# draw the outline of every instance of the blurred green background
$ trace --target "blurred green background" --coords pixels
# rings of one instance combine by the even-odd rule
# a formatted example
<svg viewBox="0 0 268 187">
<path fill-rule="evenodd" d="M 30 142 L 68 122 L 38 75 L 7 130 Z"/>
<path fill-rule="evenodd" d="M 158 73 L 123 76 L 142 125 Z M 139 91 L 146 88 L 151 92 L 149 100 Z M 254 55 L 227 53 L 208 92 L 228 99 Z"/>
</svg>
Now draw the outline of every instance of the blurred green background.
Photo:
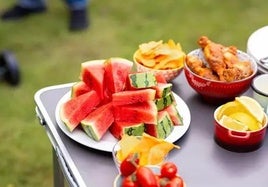
<svg viewBox="0 0 268 187">
<path fill-rule="evenodd" d="M 91 27 L 87 30 L 82 32 L 68 32 L 68 11 L 63 1 L 48 1 L 48 10 L 45 14 L 36 15 L 14 22 L 6 22 L 0 21 L 0 50 L 8 49 L 13 51 L 19 62 L 21 74 L 21 84 L 15 88 L 2 81 L 0 83 L 0 155 L 1 159 L 0 166 L 0 187 L 43 187 L 52 186 L 53 182 L 51 145 L 44 130 L 39 124 L 34 112 L 35 104 L 33 98 L 36 91 L 44 87 L 76 81 L 79 75 L 80 63 L 88 60 L 108 58 L 116 56 L 131 59 L 133 53 L 139 44 L 153 40 L 165 40 L 172 39 L 180 43 L 186 53 L 198 47 L 196 42 L 201 35 L 205 35 L 217 42 L 227 45 L 234 45 L 245 52 L 248 36 L 257 29 L 268 24 L 267 15 L 267 0 L 247 0 L 239 1 L 227 0 L 223 1 L 219 0 L 126 0 L 92 0 L 90 6 Z M 2 1 L 0 3 L 0 12 L 14 4 L 14 0 Z"/>
</svg>

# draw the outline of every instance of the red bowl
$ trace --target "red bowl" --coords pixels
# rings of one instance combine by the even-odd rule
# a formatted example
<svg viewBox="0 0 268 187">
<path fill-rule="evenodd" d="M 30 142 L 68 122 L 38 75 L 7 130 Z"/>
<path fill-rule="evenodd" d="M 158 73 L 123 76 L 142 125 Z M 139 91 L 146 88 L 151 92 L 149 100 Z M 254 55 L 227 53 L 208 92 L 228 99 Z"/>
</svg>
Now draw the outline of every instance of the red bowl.
<svg viewBox="0 0 268 187">
<path fill-rule="evenodd" d="M 254 131 L 245 131 L 245 132 L 233 130 L 228 128 L 221 124 L 217 118 L 217 114 L 221 106 L 215 110 L 214 115 L 214 121 L 215 127 L 214 134 L 214 138 L 217 144 L 226 149 L 231 151 L 238 152 L 246 152 L 253 151 L 261 147 L 266 133 L 267 125 L 267 116 L 264 112 L 265 119 L 263 121 L 262 128 L 259 129 Z"/>
<path fill-rule="evenodd" d="M 221 104 L 232 100 L 237 96 L 241 95 L 243 93 L 250 87 L 252 80 L 256 74 L 257 72 L 257 64 L 254 59 L 247 54 L 243 52 L 238 50 L 238 55 L 239 59 L 244 60 L 249 60 L 251 63 L 253 71 L 252 75 L 244 79 L 236 81 L 230 82 L 217 81 L 204 78 L 192 72 L 185 62 L 184 69 L 185 75 L 187 80 L 189 84 L 195 91 L 201 95 L 203 99 L 209 103 L 217 104 Z M 204 57 L 203 53 L 201 49 L 197 49 L 187 54 L 190 55 L 196 56 L 204 61 Z"/>
</svg>

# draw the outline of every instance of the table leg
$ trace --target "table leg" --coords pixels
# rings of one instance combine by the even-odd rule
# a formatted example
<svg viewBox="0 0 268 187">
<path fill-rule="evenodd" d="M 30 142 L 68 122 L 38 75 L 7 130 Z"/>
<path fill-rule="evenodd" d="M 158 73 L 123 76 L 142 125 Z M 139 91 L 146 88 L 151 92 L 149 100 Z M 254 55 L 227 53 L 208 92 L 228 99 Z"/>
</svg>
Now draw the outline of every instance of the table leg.
<svg viewBox="0 0 268 187">
<path fill-rule="evenodd" d="M 54 187 L 64 187 L 64 176 L 62 172 L 59 164 L 58 161 L 56 153 L 53 147 L 52 146 L 53 158 L 53 167 Z"/>
</svg>

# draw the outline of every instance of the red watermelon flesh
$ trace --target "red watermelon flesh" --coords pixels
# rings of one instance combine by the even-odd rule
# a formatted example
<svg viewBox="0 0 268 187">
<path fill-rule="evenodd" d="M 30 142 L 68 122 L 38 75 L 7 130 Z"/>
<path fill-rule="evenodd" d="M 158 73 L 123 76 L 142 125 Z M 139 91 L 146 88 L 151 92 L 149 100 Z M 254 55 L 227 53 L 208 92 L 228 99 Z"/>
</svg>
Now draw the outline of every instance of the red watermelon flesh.
<svg viewBox="0 0 268 187">
<path fill-rule="evenodd" d="M 166 79 L 163 74 L 159 73 L 156 73 L 155 76 L 157 82 L 160 83 L 167 83 Z"/>
<path fill-rule="evenodd" d="M 61 105 L 60 110 L 60 117 L 70 132 L 72 132 L 88 114 L 100 103 L 100 99 L 97 93 L 93 90 L 87 93 L 71 99 Z"/>
<path fill-rule="evenodd" d="M 86 83 L 90 88 L 95 90 L 99 95 L 102 100 L 104 96 L 103 94 L 104 90 L 104 64 L 105 60 L 91 60 L 93 61 L 88 61 L 81 64 L 81 70 L 80 79 Z"/>
<path fill-rule="evenodd" d="M 113 94 L 112 97 L 112 101 L 114 106 L 121 105 L 127 105 L 131 104 L 144 102 L 148 101 L 152 101 L 155 99 L 156 91 L 152 89 L 143 89 L 139 90 L 130 90 L 118 92 Z"/>
<path fill-rule="evenodd" d="M 115 121 L 125 122 L 134 123 L 142 123 L 157 124 L 157 108 L 154 102 L 155 101 L 147 101 L 147 102 L 131 104 L 132 105 L 128 105 L 114 106 L 114 113 Z"/>
<path fill-rule="evenodd" d="M 71 97 L 78 97 L 78 96 L 86 93 L 90 91 L 91 89 L 89 86 L 82 81 L 80 81 L 76 83 L 72 86 L 71 95 Z"/>
<path fill-rule="evenodd" d="M 126 59 L 120 58 L 109 58 L 105 63 L 105 84 L 107 87 L 108 91 L 107 91 L 110 95 L 114 93 L 119 92 L 124 90 L 126 86 L 126 82 L 128 75 L 131 71 L 132 70 L 133 62 L 130 61 Z"/>
<path fill-rule="evenodd" d="M 174 104 L 172 104 L 168 106 L 164 109 L 163 110 L 163 111 L 167 111 L 169 114 L 172 121 L 174 125 L 183 125 L 183 121 L 181 116 L 176 107 Z"/>
<path fill-rule="evenodd" d="M 110 126 L 109 130 L 114 137 L 118 139 L 121 139 L 124 134 L 128 134 L 130 136 L 142 136 L 142 135 L 144 132 L 145 128 L 144 123 L 138 123 L 120 122 L 116 122 L 116 121 Z"/>
<path fill-rule="evenodd" d="M 107 131 L 111 125 L 114 121 L 113 110 L 112 103 L 108 103 L 99 107 L 88 115 L 86 118 L 81 121 L 81 124 L 84 130 L 87 134 L 88 136 L 97 141 L 101 141 L 100 140 Z"/>
</svg>

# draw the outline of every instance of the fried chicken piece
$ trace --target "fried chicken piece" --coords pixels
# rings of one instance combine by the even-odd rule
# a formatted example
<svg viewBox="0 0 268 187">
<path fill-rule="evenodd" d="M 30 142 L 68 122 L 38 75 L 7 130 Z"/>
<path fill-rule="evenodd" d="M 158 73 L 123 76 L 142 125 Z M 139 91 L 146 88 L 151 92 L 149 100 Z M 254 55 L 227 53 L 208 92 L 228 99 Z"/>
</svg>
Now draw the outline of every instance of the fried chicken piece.
<svg viewBox="0 0 268 187">
<path fill-rule="evenodd" d="M 213 72 L 214 72 L 219 76 L 220 80 L 224 81 L 223 76 L 223 72 L 225 68 L 226 70 L 226 65 L 224 62 L 224 58 L 223 54 L 224 46 L 223 46 L 220 44 L 215 43 L 210 40 L 205 36 L 203 36 L 199 39 L 198 43 L 203 50 L 205 58 Z"/>
<path fill-rule="evenodd" d="M 247 61 L 243 62 L 239 62 L 235 63 L 232 67 L 229 68 L 224 70 L 223 75 L 225 81 L 229 82 L 243 79 L 249 76 L 253 73 L 253 71 L 249 62 Z"/>
<path fill-rule="evenodd" d="M 249 76 L 253 73 L 253 71 L 251 65 L 249 61 L 240 61 L 238 57 L 237 56 L 237 49 L 235 48 L 232 49 L 236 51 L 234 53 L 234 51 L 230 53 L 231 52 L 225 52 L 224 55 L 224 62 L 226 63 L 227 67 L 224 71 L 223 74 L 224 79 L 229 82 L 237 80 L 240 80 Z"/>
<path fill-rule="evenodd" d="M 204 53 L 205 58 L 213 72 L 216 73 L 221 81 L 225 81 L 229 82 L 242 79 L 252 74 L 252 69 L 249 62 L 240 62 L 238 57 L 237 54 L 237 47 L 233 46 L 226 47 L 220 44 L 215 43 L 210 40 L 205 36 L 202 36 L 198 41 L 199 46 L 201 47 Z"/>
<path fill-rule="evenodd" d="M 203 63 L 198 57 L 194 56 L 189 56 L 189 54 L 186 58 L 186 63 L 187 65 L 191 70 L 192 71 L 196 74 L 205 78 L 212 80 L 219 80 L 218 76 L 213 73 L 211 69 L 211 68 L 206 67 Z"/>
</svg>

